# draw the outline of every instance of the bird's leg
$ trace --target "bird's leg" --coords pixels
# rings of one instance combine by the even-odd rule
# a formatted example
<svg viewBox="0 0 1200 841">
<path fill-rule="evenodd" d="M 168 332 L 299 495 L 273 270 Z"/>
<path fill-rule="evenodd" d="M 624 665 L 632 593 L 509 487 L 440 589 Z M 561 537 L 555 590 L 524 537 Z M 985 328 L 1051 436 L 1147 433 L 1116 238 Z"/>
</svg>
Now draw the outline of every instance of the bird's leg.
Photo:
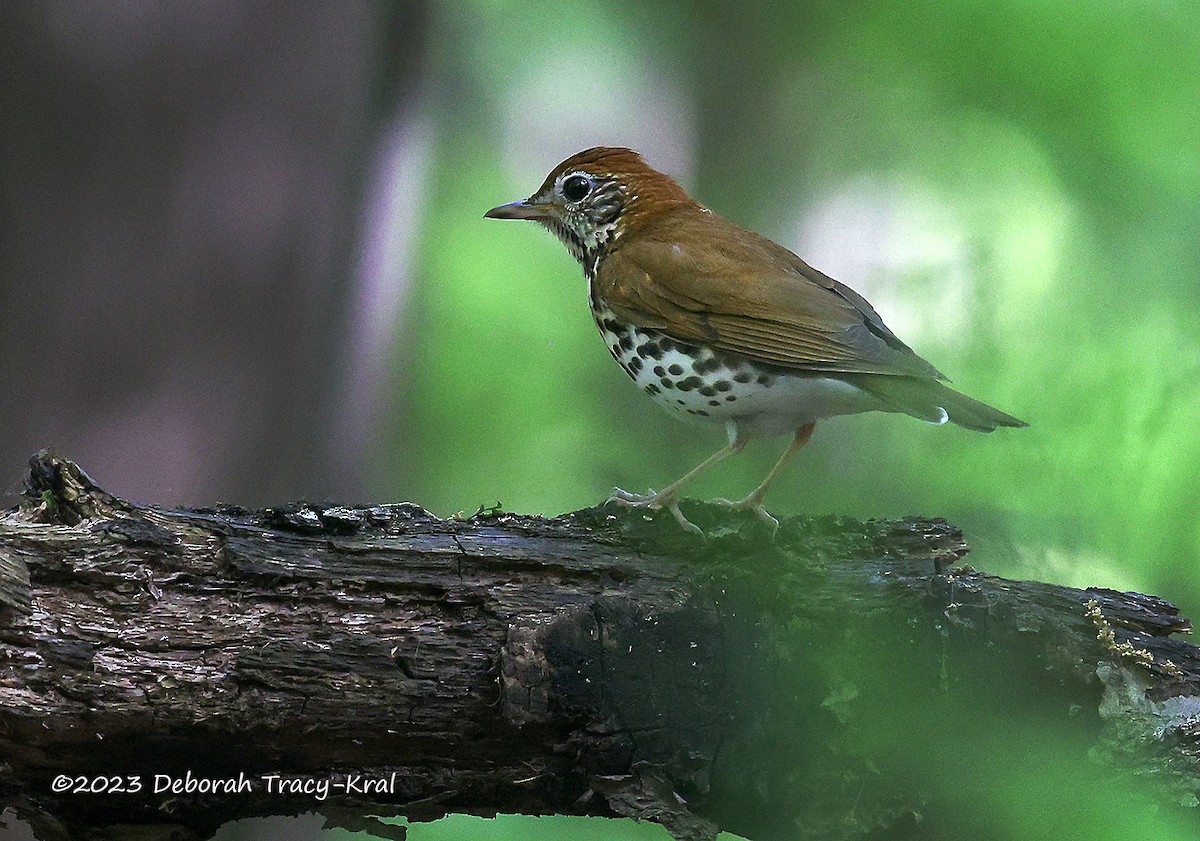
<svg viewBox="0 0 1200 841">
<path fill-rule="evenodd" d="M 703 531 L 685 518 L 678 506 L 678 493 L 683 486 L 713 466 L 730 456 L 740 452 L 749 440 L 732 429 L 729 443 L 683 476 L 660 491 L 652 490 L 646 494 L 632 493 L 615 487 L 608 501 L 627 507 L 644 508 L 654 510 L 668 510 L 675 518 L 685 531 L 703 536 Z"/>
<path fill-rule="evenodd" d="M 765 510 L 762 504 L 763 498 L 780 471 L 791 459 L 810 439 L 815 427 L 815 423 L 807 423 L 798 428 L 791 443 L 758 487 L 743 499 L 736 501 L 724 499 L 716 499 L 712 501 L 735 509 L 752 511 L 774 531 L 778 529 L 779 522 Z"/>
</svg>

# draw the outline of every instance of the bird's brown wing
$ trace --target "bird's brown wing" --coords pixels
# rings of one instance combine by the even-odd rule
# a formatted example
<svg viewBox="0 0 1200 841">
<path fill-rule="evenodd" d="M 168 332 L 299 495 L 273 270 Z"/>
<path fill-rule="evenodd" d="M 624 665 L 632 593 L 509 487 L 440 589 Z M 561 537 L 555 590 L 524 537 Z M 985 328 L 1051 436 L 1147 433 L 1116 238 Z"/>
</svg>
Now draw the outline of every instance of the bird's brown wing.
<svg viewBox="0 0 1200 841">
<path fill-rule="evenodd" d="M 598 292 L 621 318 L 639 326 L 656 329 L 682 341 L 699 341 L 764 362 L 812 372 L 886 374 L 944 379 L 943 375 L 894 336 L 867 301 L 851 289 L 808 266 L 789 250 L 706 211 L 688 208 L 687 214 L 620 244 L 603 259 L 597 273 Z"/>
</svg>

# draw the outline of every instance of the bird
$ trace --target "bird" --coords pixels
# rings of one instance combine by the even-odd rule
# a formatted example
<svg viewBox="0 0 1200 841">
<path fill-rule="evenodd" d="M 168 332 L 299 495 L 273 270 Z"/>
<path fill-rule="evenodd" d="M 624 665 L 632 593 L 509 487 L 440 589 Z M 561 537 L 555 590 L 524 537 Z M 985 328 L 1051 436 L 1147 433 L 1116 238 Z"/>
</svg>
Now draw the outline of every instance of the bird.
<svg viewBox="0 0 1200 841">
<path fill-rule="evenodd" d="M 612 356 L 635 383 L 668 412 L 682 419 L 725 425 L 728 444 L 674 482 L 644 494 L 614 488 L 609 503 L 637 509 L 669 512 L 685 531 L 704 534 L 679 511 L 681 488 L 755 439 L 791 434 L 791 443 L 760 484 L 743 499 L 713 502 L 755 514 L 774 531 L 779 525 L 762 504 L 765 494 L 786 464 L 810 440 L 816 420 L 871 411 L 901 413 L 935 424 L 953 423 L 982 433 L 1027 423 L 944 385 L 945 376 L 896 337 L 865 297 L 809 265 L 790 250 L 713 212 L 690 197 L 673 178 L 650 167 L 639 153 L 628 148 L 598 146 L 573 154 L 553 168 L 532 196 L 488 209 L 485 218 L 535 220 L 560 239 L 584 270 L 591 314 Z"/>
</svg>

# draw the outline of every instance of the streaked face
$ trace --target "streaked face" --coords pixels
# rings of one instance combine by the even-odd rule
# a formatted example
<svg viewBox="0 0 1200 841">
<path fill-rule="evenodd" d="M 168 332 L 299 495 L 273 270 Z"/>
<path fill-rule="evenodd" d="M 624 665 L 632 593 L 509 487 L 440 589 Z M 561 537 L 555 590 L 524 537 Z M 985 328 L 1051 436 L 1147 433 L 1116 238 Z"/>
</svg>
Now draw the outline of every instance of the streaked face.
<svg viewBox="0 0 1200 841">
<path fill-rule="evenodd" d="M 551 172 L 537 192 L 527 199 L 496 207 L 484 214 L 489 218 L 528 219 L 540 222 L 563 242 L 574 257 L 586 266 L 599 251 L 617 238 L 620 217 L 625 205 L 625 187 L 614 175 L 579 166 L 566 166 L 568 160 Z"/>
</svg>

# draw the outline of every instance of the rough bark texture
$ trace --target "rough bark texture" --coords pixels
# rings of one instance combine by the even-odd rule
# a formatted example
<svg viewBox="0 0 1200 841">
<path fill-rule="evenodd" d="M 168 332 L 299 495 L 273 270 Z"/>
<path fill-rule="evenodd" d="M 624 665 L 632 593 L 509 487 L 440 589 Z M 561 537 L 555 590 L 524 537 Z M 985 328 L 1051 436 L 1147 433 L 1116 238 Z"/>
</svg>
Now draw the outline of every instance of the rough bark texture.
<svg viewBox="0 0 1200 841">
<path fill-rule="evenodd" d="M 11 805 L 45 837 L 143 838 L 148 830 L 203 839 L 232 818 L 320 811 L 338 825 L 369 828 L 365 814 L 431 819 L 450 811 L 627 815 L 661 821 L 676 838 L 711 839 L 718 827 L 752 838 L 992 838 L 938 794 L 945 780 L 980 776 L 963 744 L 988 744 L 1000 722 L 1029 721 L 1077 734 L 1087 764 L 1151 778 L 1162 804 L 1193 802 L 1200 785 L 1200 650 L 1169 636 L 1189 627 L 1170 604 L 1150 596 L 1008 581 L 963 567 L 941 573 L 968 552 L 959 531 L 940 520 L 861 522 L 837 518 L 788 520 L 773 541 L 758 525 L 697 504 L 687 513 L 711 533 L 706 541 L 680 533 L 672 520 L 596 508 L 549 520 L 487 511 L 463 521 L 439 520 L 415 505 L 179 510 L 135 506 L 106 494 L 72 463 L 43 453 L 31 460 L 27 503 L 0 520 L 0 808 Z M 247 779 L 250 790 L 235 794 L 154 793 L 155 775 L 184 776 L 196 779 Z M 329 795 L 271 792 L 261 775 L 334 783 Z M 377 780 L 388 790 L 344 793 L 335 787 Z M 897 727 L 895 709 L 923 712 L 919 719 Z M 879 732 L 902 750 L 874 750 Z M 67 775 L 69 791 L 53 791 L 55 776 Z M 105 793 L 77 793 L 80 781 Z"/>
</svg>

